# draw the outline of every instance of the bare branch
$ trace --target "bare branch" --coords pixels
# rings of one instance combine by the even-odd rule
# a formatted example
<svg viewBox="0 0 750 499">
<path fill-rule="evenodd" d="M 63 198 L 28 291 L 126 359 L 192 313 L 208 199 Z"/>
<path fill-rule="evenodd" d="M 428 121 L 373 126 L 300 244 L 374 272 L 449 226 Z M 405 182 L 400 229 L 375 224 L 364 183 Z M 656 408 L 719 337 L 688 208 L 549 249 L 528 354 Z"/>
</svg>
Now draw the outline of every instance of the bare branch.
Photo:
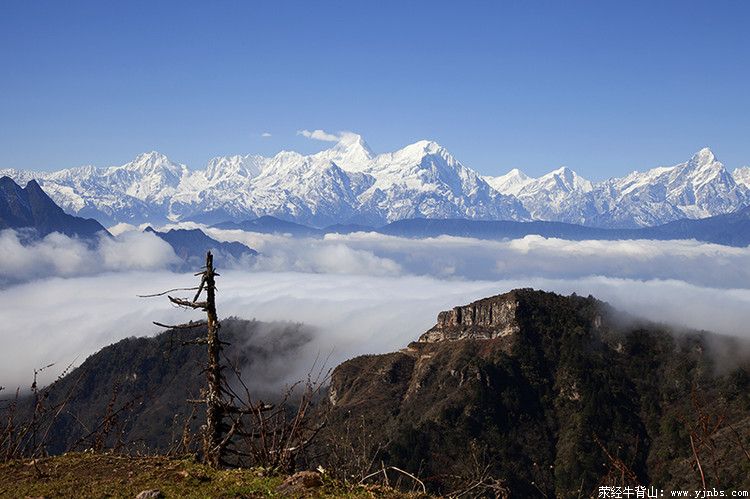
<svg viewBox="0 0 750 499">
<path fill-rule="evenodd" d="M 168 295 L 168 299 L 173 303 L 179 306 L 197 309 L 199 308 L 204 309 L 208 308 L 208 302 L 194 302 L 183 299 L 173 297 Z"/>
<path fill-rule="evenodd" d="M 153 294 L 143 295 L 136 295 L 137 297 L 142 298 L 146 298 L 162 296 L 175 291 L 190 291 L 198 289 L 198 287 L 187 287 L 183 288 L 175 288 L 162 292 Z"/>
<path fill-rule="evenodd" d="M 205 286 L 206 280 L 206 275 L 204 274 L 197 291 L 193 299 L 193 302 L 197 302 L 197 301 Z"/>
<path fill-rule="evenodd" d="M 157 325 L 157 326 L 169 329 L 192 329 L 200 327 L 204 327 L 207 325 L 206 321 L 191 322 L 182 324 L 174 325 L 170 325 L 157 322 L 153 320 L 153 324 Z"/>
</svg>

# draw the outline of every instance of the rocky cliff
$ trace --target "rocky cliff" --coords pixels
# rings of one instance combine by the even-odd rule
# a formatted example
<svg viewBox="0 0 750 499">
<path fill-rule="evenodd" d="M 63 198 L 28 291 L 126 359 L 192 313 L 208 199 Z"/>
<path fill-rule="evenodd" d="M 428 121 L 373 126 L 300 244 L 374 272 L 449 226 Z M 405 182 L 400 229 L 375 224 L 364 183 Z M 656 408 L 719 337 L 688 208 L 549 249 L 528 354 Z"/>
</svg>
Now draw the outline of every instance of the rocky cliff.
<svg viewBox="0 0 750 499">
<path fill-rule="evenodd" d="M 516 291 L 505 294 L 477 301 L 469 305 L 458 307 L 439 313 L 436 325 L 421 336 L 418 342 L 454 341 L 464 339 L 490 339 L 508 336 L 520 332 L 517 317 L 519 303 Z"/>
</svg>

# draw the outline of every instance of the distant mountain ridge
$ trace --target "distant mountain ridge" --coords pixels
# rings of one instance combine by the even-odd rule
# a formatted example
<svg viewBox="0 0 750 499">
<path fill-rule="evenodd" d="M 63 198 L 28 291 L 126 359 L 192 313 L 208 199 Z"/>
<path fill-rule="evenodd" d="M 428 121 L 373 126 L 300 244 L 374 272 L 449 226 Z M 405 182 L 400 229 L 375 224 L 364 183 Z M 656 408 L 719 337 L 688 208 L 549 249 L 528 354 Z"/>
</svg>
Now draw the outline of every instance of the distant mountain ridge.
<svg viewBox="0 0 750 499">
<path fill-rule="evenodd" d="M 231 230 L 241 230 L 250 232 L 274 234 L 288 234 L 299 237 L 314 237 L 323 235 L 324 231 L 314 228 L 280 219 L 270 216 L 263 216 L 255 219 L 233 222 L 229 221 L 216 224 L 211 227 L 222 229 Z"/>
<path fill-rule="evenodd" d="M 357 232 L 374 232 L 387 235 L 410 238 L 423 238 L 447 236 L 492 240 L 516 239 L 531 235 L 569 240 L 693 240 L 730 246 L 743 247 L 750 245 L 750 207 L 745 207 L 735 212 L 702 219 L 682 219 L 656 226 L 633 229 L 599 228 L 561 222 L 533 221 L 529 222 L 456 219 L 429 219 L 421 218 L 400 220 L 378 227 L 350 224 L 337 224 L 318 229 L 266 216 L 253 220 L 219 223 L 211 227 L 222 229 L 236 229 L 250 232 L 320 238 L 328 234 L 349 234 Z"/>
<path fill-rule="evenodd" d="M 225 264 L 238 261 L 245 256 L 256 256 L 258 252 L 239 242 L 220 242 L 210 237 L 199 229 L 174 229 L 164 232 L 155 231 L 150 225 L 143 231 L 152 233 L 169 244 L 177 256 L 183 260 L 182 269 L 199 269 L 205 261 L 206 251 L 212 251 L 216 258 Z"/>
<path fill-rule="evenodd" d="M 699 151 L 689 161 L 668 167 L 660 167 L 594 183 L 565 166 L 535 179 L 516 169 L 500 177 L 483 176 L 455 159 L 445 148 L 432 141 L 419 141 L 392 153 L 374 154 L 359 134 L 346 134 L 331 148 L 309 156 L 285 150 L 270 158 L 257 155 L 224 156 L 211 159 L 204 170 L 191 170 L 152 150 L 123 165 L 104 168 L 87 166 L 51 172 L 0 171 L 20 182 L 35 178 L 58 204 L 70 213 L 95 217 L 107 224 L 190 220 L 210 224 L 268 216 L 316 227 L 338 224 L 380 225 L 402 219 L 415 218 L 531 221 L 535 220 L 565 222 L 597 227 L 632 228 L 658 225 L 684 218 L 696 219 L 732 212 L 750 204 L 750 167 L 739 168 L 731 174 L 707 147 Z"/>
<path fill-rule="evenodd" d="M 614 229 L 590 227 L 567 223 L 538 221 L 531 222 L 458 220 L 454 219 L 440 220 L 416 219 L 400 220 L 374 230 L 383 234 L 415 238 L 435 237 L 444 235 L 494 240 L 521 238 L 530 235 L 571 240 L 693 240 L 730 246 L 743 247 L 750 245 L 750 207 L 745 207 L 736 212 L 697 220 L 683 219 L 656 226 L 633 229 Z"/>
<path fill-rule="evenodd" d="M 24 229 L 33 230 L 37 236 L 42 237 L 52 232 L 59 232 L 72 237 L 91 238 L 100 233 L 108 234 L 105 228 L 95 220 L 73 216 L 66 213 L 44 192 L 36 181 L 31 179 L 23 189 L 9 177 L 3 175 L 0 179 L 0 229 Z"/>
</svg>

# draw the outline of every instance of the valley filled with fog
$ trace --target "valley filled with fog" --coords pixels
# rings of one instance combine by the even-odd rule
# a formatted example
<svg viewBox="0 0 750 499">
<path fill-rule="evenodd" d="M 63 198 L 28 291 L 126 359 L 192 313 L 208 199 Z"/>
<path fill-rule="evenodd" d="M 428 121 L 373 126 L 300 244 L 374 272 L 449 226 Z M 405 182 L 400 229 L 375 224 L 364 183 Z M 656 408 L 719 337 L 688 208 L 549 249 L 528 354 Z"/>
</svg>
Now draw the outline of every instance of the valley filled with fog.
<svg viewBox="0 0 750 499">
<path fill-rule="evenodd" d="M 217 261 L 219 316 L 262 320 L 302 322 L 314 328 L 314 337 L 288 374 L 289 382 L 304 376 L 316 360 L 325 359 L 330 368 L 355 355 L 393 351 L 405 346 L 434 324 L 437 312 L 516 288 L 529 287 L 568 294 L 593 295 L 622 310 L 655 321 L 739 336 L 748 335 L 745 324 L 750 303 L 750 249 L 689 241 L 571 241 L 533 236 L 501 242 L 446 236 L 424 239 L 410 239 L 374 233 L 328 234 L 320 238 L 298 238 L 182 224 L 183 229 L 199 227 L 218 241 L 239 241 L 258 251 L 259 255 L 230 262 Z M 8 340 L 0 355 L 0 385 L 11 388 L 30 385 L 34 369 L 56 363 L 43 373 L 42 381 L 51 381 L 69 364 L 79 365 L 88 355 L 124 337 L 153 335 L 161 330 L 151 322 L 178 323 L 199 318 L 199 314 L 172 307 L 164 297 L 138 298 L 142 295 L 197 284 L 192 274 L 170 270 L 178 258 L 170 246 L 152 234 L 141 232 L 134 227 L 119 226 L 116 238 L 104 238 L 95 246 L 55 233 L 23 246 L 14 231 L 0 231 L 0 276 L 4 326 Z"/>
</svg>

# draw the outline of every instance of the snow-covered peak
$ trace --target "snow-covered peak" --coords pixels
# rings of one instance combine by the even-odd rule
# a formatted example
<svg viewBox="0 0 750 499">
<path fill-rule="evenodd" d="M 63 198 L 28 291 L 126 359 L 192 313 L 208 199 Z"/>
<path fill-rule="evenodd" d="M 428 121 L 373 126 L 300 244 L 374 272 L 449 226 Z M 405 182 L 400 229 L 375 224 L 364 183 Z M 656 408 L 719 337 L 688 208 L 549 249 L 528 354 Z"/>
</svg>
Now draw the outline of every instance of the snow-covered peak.
<svg viewBox="0 0 750 499">
<path fill-rule="evenodd" d="M 381 169 L 385 167 L 391 171 L 395 165 L 405 165 L 416 166 L 422 164 L 424 159 L 429 156 L 436 156 L 441 158 L 441 163 L 445 163 L 448 167 L 458 167 L 460 164 L 447 150 L 435 142 L 426 140 L 421 140 L 405 147 L 392 153 L 381 154 L 377 158 L 377 163 Z"/>
<path fill-rule="evenodd" d="M 137 155 L 134 161 L 136 162 L 157 161 L 169 161 L 167 156 L 155 150 L 150 151 L 141 153 Z"/>
<path fill-rule="evenodd" d="M 426 140 L 420 140 L 403 148 L 400 152 L 406 155 L 421 156 L 438 154 L 445 149 L 434 141 Z"/>
<path fill-rule="evenodd" d="M 704 147 L 692 156 L 690 163 L 700 166 L 710 165 L 716 162 L 716 158 L 710 148 Z"/>
<path fill-rule="evenodd" d="M 750 188 L 750 166 L 737 167 L 732 173 L 732 176 L 736 183 L 745 187 Z"/>
<path fill-rule="evenodd" d="M 553 193 L 560 193 L 565 194 L 573 192 L 590 192 L 593 188 L 593 184 L 588 180 L 580 176 L 574 171 L 567 167 L 563 166 L 534 180 L 529 181 L 523 188 L 519 190 L 519 195 L 528 195 L 543 191 Z"/>
<path fill-rule="evenodd" d="M 261 156 L 255 155 L 234 155 L 232 156 L 223 156 L 212 158 L 207 164 L 205 172 L 206 178 L 210 181 L 214 181 L 222 179 L 226 179 L 233 176 L 238 176 L 246 178 L 251 178 L 255 177 L 259 174 L 266 159 Z"/>
<path fill-rule="evenodd" d="M 347 133 L 342 135 L 340 139 L 332 149 L 343 152 L 361 154 L 370 160 L 373 156 L 371 149 L 361 135 L 353 133 Z"/>
<path fill-rule="evenodd" d="M 148 173 L 154 172 L 160 170 L 168 170 L 174 172 L 180 172 L 184 166 L 171 162 L 167 156 L 156 151 L 152 151 L 140 154 L 131 162 L 125 164 L 121 167 L 126 170 Z"/>
<path fill-rule="evenodd" d="M 140 200 L 147 201 L 163 201 L 173 194 L 180 183 L 190 173 L 185 165 L 174 163 L 165 155 L 155 151 L 151 151 L 139 155 L 132 161 L 121 166 L 108 168 L 105 174 L 107 185 L 122 191 L 126 194 Z"/>
<path fill-rule="evenodd" d="M 733 184 L 734 180 L 722 163 L 717 160 L 711 150 L 707 148 L 704 148 L 694 155 L 688 163 L 688 168 L 692 169 L 692 182 L 697 187 L 710 183 L 715 182 L 727 184 Z"/>
<path fill-rule="evenodd" d="M 282 150 L 271 158 L 273 160 L 279 162 L 298 161 L 304 159 L 303 155 L 295 151 Z"/>
<path fill-rule="evenodd" d="M 653 168 L 644 172 L 635 171 L 621 179 L 614 179 L 613 183 L 626 195 L 637 190 L 657 185 L 666 187 L 668 191 L 683 190 L 689 186 L 693 189 L 711 183 L 733 183 L 731 175 L 727 172 L 723 164 L 717 160 L 710 148 L 703 148 L 694 154 L 690 160 L 673 166 Z"/>
<path fill-rule="evenodd" d="M 345 169 L 350 170 L 360 170 L 368 166 L 374 157 L 373 153 L 361 135 L 353 133 L 343 133 L 336 144 L 331 148 L 320 152 L 312 156 L 315 160 L 333 162 Z"/>
<path fill-rule="evenodd" d="M 504 175 L 493 177 L 484 177 L 484 179 L 489 185 L 502 194 L 518 195 L 521 189 L 531 181 L 536 180 L 524 174 L 519 168 L 514 168 Z"/>
</svg>

